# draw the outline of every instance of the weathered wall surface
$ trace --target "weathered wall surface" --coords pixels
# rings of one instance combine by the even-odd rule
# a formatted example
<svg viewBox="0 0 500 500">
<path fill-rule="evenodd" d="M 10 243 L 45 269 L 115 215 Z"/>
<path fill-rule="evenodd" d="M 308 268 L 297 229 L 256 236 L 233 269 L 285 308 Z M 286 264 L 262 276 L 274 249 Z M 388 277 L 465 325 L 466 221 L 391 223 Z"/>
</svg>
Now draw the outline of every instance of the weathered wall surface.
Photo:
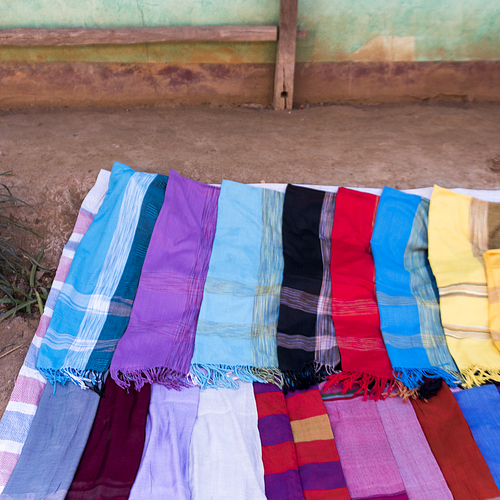
<svg viewBox="0 0 500 500">
<path fill-rule="evenodd" d="M 308 29 L 308 38 L 297 41 L 296 102 L 379 102 L 441 98 L 465 100 L 500 100 L 500 89 L 491 83 L 500 73 L 500 4 L 496 0 L 299 0 L 299 28 Z M 270 103 L 272 96 L 272 75 L 276 52 L 276 43 L 156 43 L 134 45 L 66 47 L 0 47 L 0 106 L 53 105 L 92 105 L 197 102 L 237 103 L 246 102 Z M 46 28 L 79 27 L 160 26 L 231 24 L 278 24 L 279 0 L 90 0 L 86 3 L 79 0 L 0 0 L 0 28 L 35 27 Z M 477 61 L 490 62 L 478 66 Z"/>
</svg>

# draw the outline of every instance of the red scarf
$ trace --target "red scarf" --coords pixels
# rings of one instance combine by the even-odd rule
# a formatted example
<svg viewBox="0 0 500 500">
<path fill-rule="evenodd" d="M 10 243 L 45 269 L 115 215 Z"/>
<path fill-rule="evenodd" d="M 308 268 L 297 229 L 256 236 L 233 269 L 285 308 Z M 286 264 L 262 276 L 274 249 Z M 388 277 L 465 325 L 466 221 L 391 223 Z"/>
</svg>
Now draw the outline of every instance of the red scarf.
<svg viewBox="0 0 500 500">
<path fill-rule="evenodd" d="M 437 395 L 428 401 L 423 401 L 419 399 L 411 400 L 415 412 L 432 452 L 433 453 L 451 492 L 455 500 L 486 500 L 500 497 L 500 492 L 495 483 L 487 465 L 473 437 L 469 427 L 454 396 L 444 382 Z"/>
<path fill-rule="evenodd" d="M 337 383 L 343 383 L 344 394 L 356 384 L 360 386 L 359 392 L 364 392 L 365 400 L 369 391 L 373 399 L 377 400 L 387 394 L 395 384 L 392 367 L 382 337 L 375 288 L 375 269 L 370 244 L 379 196 L 340 187 L 337 194 L 331 245 L 332 312 L 341 358 L 342 372 L 328 377 L 327 387 Z M 385 390 L 389 382 L 389 389 Z"/>
</svg>

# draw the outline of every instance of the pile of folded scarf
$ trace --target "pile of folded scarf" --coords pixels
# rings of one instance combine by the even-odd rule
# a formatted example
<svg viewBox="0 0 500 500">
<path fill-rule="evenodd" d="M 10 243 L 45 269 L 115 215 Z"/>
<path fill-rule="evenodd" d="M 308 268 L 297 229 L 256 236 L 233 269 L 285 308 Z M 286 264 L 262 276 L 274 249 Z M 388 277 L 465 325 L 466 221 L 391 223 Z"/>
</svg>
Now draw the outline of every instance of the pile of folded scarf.
<svg viewBox="0 0 500 500">
<path fill-rule="evenodd" d="M 381 190 L 287 186 L 252 186 L 224 180 L 219 188 L 191 180 L 171 171 L 169 176 L 137 172 L 117 162 L 110 173 L 103 171 L 82 205 L 73 233 L 63 253 L 44 313 L 0 425 L 0 499 L 22 500 L 163 499 L 388 499 L 500 499 L 500 464 L 496 450 L 500 444 L 500 392 L 494 384 L 500 382 L 500 207 L 500 192 L 455 192 L 439 187 L 404 192 L 389 188 Z"/>
</svg>

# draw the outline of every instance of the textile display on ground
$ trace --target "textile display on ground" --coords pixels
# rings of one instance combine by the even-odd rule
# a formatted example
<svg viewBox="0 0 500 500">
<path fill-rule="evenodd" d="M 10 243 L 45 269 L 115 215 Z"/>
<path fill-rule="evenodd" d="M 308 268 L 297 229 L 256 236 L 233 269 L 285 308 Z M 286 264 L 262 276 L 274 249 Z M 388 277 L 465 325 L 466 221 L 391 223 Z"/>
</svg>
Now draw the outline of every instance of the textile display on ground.
<svg viewBox="0 0 500 500">
<path fill-rule="evenodd" d="M 146 383 L 159 383 L 172 389 L 186 386 L 186 379 L 193 354 L 196 328 L 215 230 L 219 189 L 186 178 L 171 169 L 165 193 L 165 200 L 154 228 L 142 271 L 127 330 L 119 341 L 111 363 L 111 375 L 120 387 L 128 388 L 132 383 L 138 391 Z"/>
<path fill-rule="evenodd" d="M 194 383 L 203 387 L 231 387 L 237 385 L 231 374 L 246 382 L 273 382 L 281 384 L 277 355 L 276 332 L 283 267 L 281 224 L 284 197 L 281 193 L 223 180 L 219 199 L 216 229 L 195 339 L 195 345 L 190 374 Z"/>
<path fill-rule="evenodd" d="M 262 448 L 262 457 L 264 468 L 265 493 L 268 500 L 304 500 L 298 466 L 297 455 L 291 426 L 287 411 L 286 404 L 283 392 L 273 384 L 254 383 L 254 391 L 258 414 L 258 426 Z"/>
<path fill-rule="evenodd" d="M 378 399 L 389 392 L 394 384 L 394 378 L 392 369 L 380 329 L 380 321 L 376 298 L 374 277 L 375 273 L 373 258 L 370 249 L 370 244 L 378 199 L 375 195 L 342 188 L 337 191 L 335 214 L 331 242 L 332 312 L 341 355 L 342 372 L 330 377 L 327 385 L 332 385 L 342 382 L 346 392 L 358 383 L 366 399 L 369 391 L 373 399 Z"/>
<path fill-rule="evenodd" d="M 150 385 L 140 392 L 134 391 L 128 393 L 117 386 L 112 378 L 108 377 L 105 383 L 104 394 L 100 401 L 89 438 L 65 500 L 89 500 L 98 498 L 102 500 L 111 500 L 121 498 L 128 498 L 138 470 L 144 446 L 146 422 L 150 399 Z"/>
<path fill-rule="evenodd" d="M 442 322 L 449 350 L 457 365 L 465 382 L 465 387 L 472 387 L 493 380 L 500 382 L 500 353 L 491 336 L 489 325 L 487 283 L 483 257 L 483 253 L 489 249 L 489 245 L 500 245 L 500 241 L 495 230 L 500 211 L 500 204 L 488 203 L 472 197 L 435 186 L 432 195 L 429 211 L 429 259 L 439 290 Z"/>
<path fill-rule="evenodd" d="M 164 176 L 137 174 L 124 165 L 115 164 L 113 171 L 83 204 L 75 230 L 64 252 L 47 307 L 0 427 L 0 474 L 5 486 L 1 500 L 121 499 L 189 498 L 322 500 L 406 498 L 410 500 L 499 499 L 496 408 L 500 394 L 494 386 L 453 391 L 434 378 L 434 389 L 420 395 L 431 399 L 404 404 L 401 398 L 386 398 L 395 383 L 393 368 L 397 373 L 399 394 L 412 393 L 412 382 L 426 383 L 441 373 L 427 372 L 407 380 L 400 373 L 415 369 L 404 345 L 387 344 L 393 364 L 392 368 L 380 330 L 376 291 L 404 302 L 395 315 L 399 336 L 411 337 L 411 349 L 424 349 L 428 366 L 446 368 L 452 362 L 441 332 L 423 329 L 439 325 L 439 303 L 426 255 L 426 208 L 433 189 L 413 190 L 412 196 L 392 190 L 358 189 L 322 187 L 248 186 L 225 180 L 220 188 L 191 181 L 172 171 L 168 185 Z M 496 205 L 500 192 L 465 192 L 485 201 L 468 203 L 475 222 L 468 240 L 472 266 L 481 265 L 481 321 L 494 333 L 496 294 Z M 315 340 L 298 350 L 306 362 L 286 371 L 300 375 L 307 385 L 334 368 L 343 369 L 318 386 L 296 391 L 279 368 L 280 334 Z M 38 365 L 46 373 L 48 363 L 64 359 L 73 340 L 72 367 L 49 368 L 54 388 L 33 368 Z M 143 195 L 151 190 L 140 183 L 131 188 L 132 178 L 162 180 L 163 189 L 155 187 L 154 205 L 145 206 Z M 86 317 L 101 329 L 92 330 L 93 339 L 68 335 L 67 328 L 83 324 Z M 133 229 L 110 249 L 125 199 L 130 201 L 135 218 L 122 213 L 122 233 Z M 487 382 L 494 370 L 475 370 L 462 386 Z M 149 237 L 138 236 L 142 212 L 148 212 Z M 291 311 L 290 330 L 282 331 L 278 314 Z M 335 329 L 328 325 L 329 271 L 332 285 L 331 304 Z M 371 254 L 371 238 L 376 260 L 391 261 L 376 272 Z M 340 356 L 341 362 L 321 362 L 321 354 Z M 120 281 L 132 265 L 134 277 L 129 283 Z M 108 375 L 110 364 L 123 390 Z M 486 280 L 490 299 L 489 326 L 487 317 Z M 95 353 L 89 347 L 93 341 L 104 342 Z M 322 334 L 333 334 L 325 350 Z M 383 326 L 388 311 L 381 298 Z M 464 224 L 453 229 L 462 238 Z M 46 329 L 53 339 L 41 341 Z M 461 245 L 456 255 L 469 255 Z M 314 368 L 314 380 L 304 368 Z M 429 234 L 433 223 L 431 200 Z M 343 335 L 349 348 L 341 348 Z M 44 350 L 37 361 L 38 345 Z M 102 326 L 109 327 L 102 339 Z"/>
<path fill-rule="evenodd" d="M 48 328 L 59 294 L 70 268 L 76 250 L 81 240 L 99 209 L 107 192 L 110 172 L 102 169 L 98 175 L 96 182 L 83 201 L 72 233 L 62 252 L 58 267 L 38 326 L 21 369 L 19 373 L 11 396 L 0 423 L 0 493 L 2 492 L 16 464 L 25 442 L 46 383 L 45 379 L 36 368 L 36 363 L 41 342 Z"/>
<path fill-rule="evenodd" d="M 380 314 L 382 335 L 396 377 L 410 390 L 418 389 L 425 379 L 442 378 L 452 387 L 460 378 L 458 370 L 448 350 L 439 312 L 439 300 L 437 286 L 428 261 L 427 252 L 428 247 L 427 236 L 429 201 L 418 196 L 405 193 L 385 187 L 380 198 L 371 244 L 375 265 L 377 298 Z"/>
<path fill-rule="evenodd" d="M 333 372 L 340 359 L 332 316 L 330 265 L 330 242 L 332 231 L 335 201 L 335 194 L 311 189 L 288 185 L 284 197 L 282 230 L 284 266 L 277 331 L 277 338 L 279 367 L 283 375 L 284 387 L 288 389 L 304 389 L 325 379 L 328 374 Z"/>
<path fill-rule="evenodd" d="M 87 385 L 102 390 L 103 375 L 108 369 L 117 343 L 126 328 L 150 237 L 164 199 L 167 177 L 159 175 L 135 172 L 129 167 L 115 162 L 110 178 L 108 192 L 99 211 L 80 243 L 54 309 L 54 313 L 41 345 L 36 367 L 53 384 L 60 383 L 64 385 L 69 379 L 83 388 Z"/>
</svg>

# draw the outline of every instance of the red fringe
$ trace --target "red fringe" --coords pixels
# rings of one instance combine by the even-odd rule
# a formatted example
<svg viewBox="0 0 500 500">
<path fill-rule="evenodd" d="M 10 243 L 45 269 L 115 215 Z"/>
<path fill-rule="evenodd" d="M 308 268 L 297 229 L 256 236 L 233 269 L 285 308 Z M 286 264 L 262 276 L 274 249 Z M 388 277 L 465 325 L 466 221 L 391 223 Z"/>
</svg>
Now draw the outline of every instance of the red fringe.
<svg viewBox="0 0 500 500">
<path fill-rule="evenodd" d="M 355 384 L 359 385 L 359 389 L 354 394 L 363 393 L 363 400 L 365 401 L 369 398 L 377 401 L 380 399 L 385 400 L 388 396 L 392 397 L 394 388 L 398 388 L 398 394 L 400 389 L 395 378 L 389 378 L 377 377 L 366 373 L 354 372 L 342 372 L 328 376 L 325 389 L 334 385 L 341 383 L 343 384 L 342 394 L 346 394 L 348 390 L 352 389 Z"/>
</svg>

